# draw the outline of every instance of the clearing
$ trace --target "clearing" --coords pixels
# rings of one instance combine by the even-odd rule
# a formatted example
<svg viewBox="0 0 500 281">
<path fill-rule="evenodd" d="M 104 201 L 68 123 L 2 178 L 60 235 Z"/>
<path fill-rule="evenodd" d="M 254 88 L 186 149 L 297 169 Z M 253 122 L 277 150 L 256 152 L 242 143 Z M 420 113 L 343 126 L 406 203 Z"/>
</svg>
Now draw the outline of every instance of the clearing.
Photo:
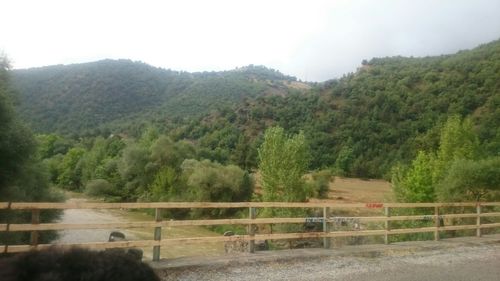
<svg viewBox="0 0 500 281">
<path fill-rule="evenodd" d="M 325 200 L 328 201 L 342 203 L 359 203 L 382 202 L 388 202 L 393 201 L 393 196 L 391 184 L 385 180 L 373 179 L 366 180 L 354 178 L 349 178 L 335 177 L 334 181 L 330 183 L 329 199 Z"/>
</svg>

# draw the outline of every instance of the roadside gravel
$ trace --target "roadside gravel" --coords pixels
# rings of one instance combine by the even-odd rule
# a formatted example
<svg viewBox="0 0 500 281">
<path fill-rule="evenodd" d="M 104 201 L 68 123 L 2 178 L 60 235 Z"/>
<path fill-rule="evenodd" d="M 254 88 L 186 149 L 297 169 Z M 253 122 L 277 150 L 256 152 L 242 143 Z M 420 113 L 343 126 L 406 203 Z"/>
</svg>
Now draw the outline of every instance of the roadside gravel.
<svg viewBox="0 0 500 281">
<path fill-rule="evenodd" d="M 314 259 L 264 263 L 254 263 L 250 265 L 203 267 L 188 269 L 169 270 L 162 273 L 161 280 L 246 280 L 250 281 L 281 280 L 366 280 L 374 281 L 383 280 L 439 280 L 446 281 L 473 280 L 496 281 L 500 280 L 500 245 L 484 245 L 472 247 L 459 247 L 452 249 L 429 251 L 371 258 L 355 257 L 326 257 Z"/>
</svg>

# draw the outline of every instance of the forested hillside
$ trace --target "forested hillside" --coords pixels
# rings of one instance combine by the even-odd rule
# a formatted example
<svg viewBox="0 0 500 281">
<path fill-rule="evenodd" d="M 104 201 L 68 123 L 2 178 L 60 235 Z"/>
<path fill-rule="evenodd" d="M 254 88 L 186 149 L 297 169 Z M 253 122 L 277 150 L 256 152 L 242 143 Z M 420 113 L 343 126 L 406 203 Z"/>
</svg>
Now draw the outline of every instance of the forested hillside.
<svg viewBox="0 0 500 281">
<path fill-rule="evenodd" d="M 214 110 L 234 105 L 245 98 L 251 98 L 265 94 L 286 94 L 290 89 L 284 83 L 297 80 L 262 66 L 249 66 L 231 71 L 219 72 L 189 73 L 156 68 L 143 63 L 121 60 L 106 60 L 96 62 L 63 66 L 61 65 L 12 71 L 13 84 L 20 94 L 18 103 L 20 114 L 37 132 L 55 132 L 64 134 L 89 135 L 115 131 L 148 121 L 169 118 L 180 119 L 200 116 Z"/>
<path fill-rule="evenodd" d="M 14 83 L 21 95 L 19 110 L 37 132 L 52 132 L 90 137 L 124 133 L 127 137 L 141 136 L 146 124 L 156 127 L 174 142 L 185 140 L 196 149 L 196 159 L 208 159 L 224 164 L 236 164 L 245 169 L 257 168 L 257 148 L 262 141 L 263 132 L 270 126 L 279 125 L 289 133 L 303 131 L 311 150 L 310 169 L 330 168 L 340 174 L 364 177 L 385 177 L 397 162 L 408 163 L 416 156 L 418 150 L 436 149 L 439 142 L 439 131 L 449 116 L 471 117 L 484 155 L 499 155 L 500 149 L 500 40 L 456 54 L 422 58 L 390 57 L 364 61 L 358 70 L 341 78 L 316 85 L 307 91 L 308 86 L 278 72 L 261 67 L 248 67 L 232 71 L 207 73 L 186 73 L 154 68 L 147 65 L 128 61 L 108 61 L 68 66 L 59 66 L 13 71 Z M 87 147 L 92 147 L 92 141 L 87 141 Z"/>
<path fill-rule="evenodd" d="M 471 50 L 438 57 L 414 58 L 377 58 L 364 62 L 358 71 L 320 85 L 307 94 L 292 94 L 285 96 L 271 96 L 259 97 L 238 106 L 234 111 L 213 114 L 196 124 L 180 127 L 178 138 L 195 138 L 212 149 L 226 149 L 232 151 L 231 155 L 238 159 L 240 166 L 246 166 L 245 161 L 251 164 L 255 154 L 248 150 L 255 146 L 247 145 L 259 140 L 259 136 L 265 128 L 274 124 L 282 126 L 289 132 L 304 131 L 312 149 L 312 169 L 334 167 L 338 172 L 353 176 L 370 177 L 381 177 L 387 174 L 396 162 L 407 162 L 416 155 L 418 149 L 437 149 L 440 128 L 449 116 L 458 115 L 463 117 L 470 116 L 481 141 L 484 154 L 495 155 L 500 154 L 500 42 L 496 41 Z M 245 152 L 249 152 L 250 156 L 240 155 Z"/>
</svg>

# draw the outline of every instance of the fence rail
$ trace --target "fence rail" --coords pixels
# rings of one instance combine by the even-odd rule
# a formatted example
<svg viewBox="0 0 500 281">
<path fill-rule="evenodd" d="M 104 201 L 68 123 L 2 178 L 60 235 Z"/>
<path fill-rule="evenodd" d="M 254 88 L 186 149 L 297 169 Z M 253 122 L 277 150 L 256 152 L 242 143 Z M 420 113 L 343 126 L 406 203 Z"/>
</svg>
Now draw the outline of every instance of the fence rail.
<svg viewBox="0 0 500 281">
<path fill-rule="evenodd" d="M 482 207 L 491 207 L 500 206 L 500 202 L 462 203 L 362 203 L 342 204 L 327 202 L 297 203 L 283 202 L 247 202 L 225 203 L 201 202 L 166 202 L 144 203 L 90 203 L 85 202 L 55 203 L 0 202 L 0 210 L 6 210 L 31 211 L 32 217 L 31 224 L 0 224 L 0 232 L 31 232 L 30 245 L 0 245 L 0 252 L 7 253 L 13 253 L 46 248 L 54 244 L 38 244 L 38 232 L 50 230 L 114 229 L 139 228 L 154 228 L 154 240 L 80 243 L 76 244 L 59 244 L 60 248 L 77 246 L 95 249 L 139 247 L 153 247 L 153 260 L 160 260 L 160 247 L 181 243 L 230 242 L 245 240 L 249 242 L 249 251 L 254 252 L 254 240 L 304 239 L 313 238 L 323 238 L 323 244 L 326 248 L 330 248 L 330 239 L 337 237 L 384 236 L 384 242 L 389 244 L 389 236 L 399 234 L 424 233 L 434 233 L 435 240 L 439 240 L 439 231 L 462 230 L 476 230 L 476 236 L 481 236 L 481 229 L 500 227 L 500 223 L 481 223 L 481 218 L 488 217 L 500 217 L 500 212 L 482 212 Z M 49 210 L 51 209 L 61 210 L 70 209 L 155 209 L 155 219 L 151 221 L 104 223 L 40 223 L 40 210 Z M 249 208 L 249 218 L 239 219 L 176 220 L 162 220 L 161 211 L 165 209 L 206 209 L 208 208 Z M 247 225 L 247 235 L 205 237 L 171 238 L 161 237 L 162 227 L 190 226 L 212 226 L 215 225 Z M 302 208 L 323 210 L 322 216 L 309 218 L 256 218 L 256 208 Z M 324 231 L 312 232 L 260 234 L 254 232 L 254 225 L 309 223 L 321 223 Z M 384 229 L 344 231 L 332 231 L 331 224 L 345 221 L 368 222 L 379 222 L 384 223 Z M 331 212 L 337 209 L 356 209 L 356 208 L 379 209 L 384 212 L 382 216 L 332 216 Z M 402 221 L 423 221 L 435 221 L 434 226 L 392 229 L 389 222 Z M 424 215 L 392 215 L 390 210 L 413 208 L 434 208 L 432 214 Z M 444 226 L 440 224 L 443 219 L 476 218 L 476 223 L 469 225 L 454 225 Z M 441 208 L 456 208 L 459 207 L 476 208 L 474 213 L 460 213 L 440 214 Z"/>
<path fill-rule="evenodd" d="M 0 202 L 0 209 L 11 209 L 15 210 L 26 209 L 115 209 L 154 209 L 158 208 L 165 209 L 181 209 L 204 208 L 247 208 L 251 207 L 258 208 L 322 208 L 326 207 L 333 208 L 374 208 L 374 209 L 387 207 L 392 208 L 419 208 L 442 207 L 476 207 L 479 203 L 470 202 L 460 203 L 342 203 L 320 202 L 309 202 L 305 203 L 297 202 L 208 202 L 164 202 L 142 203 L 98 203 L 78 202 L 64 203 L 42 202 L 33 203 L 31 202 Z M 481 202 L 480 206 L 500 206 L 500 202 Z"/>
</svg>

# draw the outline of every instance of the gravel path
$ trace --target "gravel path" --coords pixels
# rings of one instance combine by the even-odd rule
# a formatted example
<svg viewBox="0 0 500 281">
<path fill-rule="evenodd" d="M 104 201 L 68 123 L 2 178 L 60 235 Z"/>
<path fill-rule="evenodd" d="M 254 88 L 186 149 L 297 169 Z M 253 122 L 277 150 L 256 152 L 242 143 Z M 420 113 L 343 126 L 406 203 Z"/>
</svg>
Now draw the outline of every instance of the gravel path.
<svg viewBox="0 0 500 281">
<path fill-rule="evenodd" d="M 331 257 L 306 261 L 280 262 L 257 264 L 247 266 L 200 268 L 192 270 L 172 270 L 165 276 L 161 276 L 163 280 L 254 280 L 258 281 L 271 280 L 366 280 L 374 281 L 413 280 L 467 281 L 472 280 L 496 281 L 500 280 L 500 245 L 485 245 L 472 247 L 461 247 L 452 249 L 422 252 L 411 254 L 373 258 L 340 257 Z"/>
<path fill-rule="evenodd" d="M 127 222 L 131 220 L 125 216 L 121 216 L 109 209 L 66 209 L 63 213 L 59 221 L 57 222 L 70 224 L 83 223 L 100 223 Z M 112 229 L 82 229 L 78 230 L 65 230 L 59 231 L 59 237 L 54 243 L 74 243 L 97 242 L 107 242 Z M 119 230 L 124 233 L 129 240 L 135 240 L 136 236 L 131 232 L 127 230 Z M 66 202 L 86 202 L 86 199 L 71 198 Z"/>
</svg>

